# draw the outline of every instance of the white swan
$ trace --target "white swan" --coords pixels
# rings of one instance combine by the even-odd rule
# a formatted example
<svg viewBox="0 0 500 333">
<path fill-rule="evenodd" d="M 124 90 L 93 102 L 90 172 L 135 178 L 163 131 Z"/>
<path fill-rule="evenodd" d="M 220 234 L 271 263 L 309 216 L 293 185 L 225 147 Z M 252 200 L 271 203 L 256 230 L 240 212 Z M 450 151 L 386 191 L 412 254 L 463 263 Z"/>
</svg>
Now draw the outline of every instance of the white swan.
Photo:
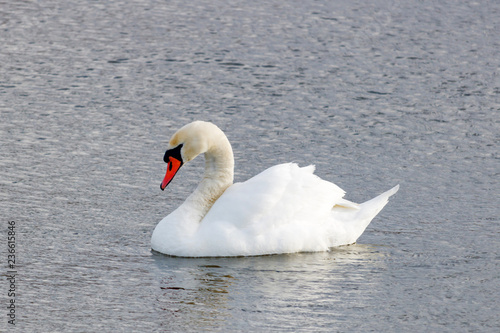
<svg viewBox="0 0 500 333">
<path fill-rule="evenodd" d="M 163 159 L 168 163 L 166 175 L 161 185 L 162 190 L 168 185 L 182 165 L 190 161 L 201 153 L 205 153 L 205 175 L 195 191 L 174 211 L 159 222 L 152 235 L 151 244 L 153 250 L 169 255 L 189 257 L 222 256 L 244 256 L 301 252 L 324 251 L 332 247 L 355 243 L 370 222 L 386 204 L 390 196 L 397 192 L 399 185 L 367 202 L 358 204 L 343 199 L 345 192 L 336 185 L 321 179 L 313 174 L 315 166 L 301 167 L 293 163 L 273 166 L 245 182 L 233 184 L 234 159 L 231 145 L 223 132 L 212 123 L 197 121 L 183 127 L 174 134 Z"/>
</svg>

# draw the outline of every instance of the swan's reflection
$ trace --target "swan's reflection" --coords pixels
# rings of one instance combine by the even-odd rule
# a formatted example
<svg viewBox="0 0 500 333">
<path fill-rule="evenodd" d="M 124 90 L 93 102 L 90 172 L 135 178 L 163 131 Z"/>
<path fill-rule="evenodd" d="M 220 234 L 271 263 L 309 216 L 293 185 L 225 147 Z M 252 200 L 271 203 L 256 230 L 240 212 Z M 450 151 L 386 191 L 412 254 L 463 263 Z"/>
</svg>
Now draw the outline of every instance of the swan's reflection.
<svg viewBox="0 0 500 333">
<path fill-rule="evenodd" d="M 302 307 L 311 308 L 324 306 L 331 307 L 336 302 L 343 302 L 349 293 L 349 302 L 354 306 L 363 307 L 364 291 L 377 282 L 372 272 L 383 268 L 384 250 L 380 247 L 369 245 L 355 245 L 332 249 L 330 252 L 232 258 L 182 258 L 170 257 L 159 254 L 153 256 L 161 274 L 158 300 L 161 311 L 165 316 L 165 325 L 170 328 L 213 329 L 235 329 L 235 327 L 226 327 L 225 323 L 244 322 L 243 316 L 249 318 L 246 324 L 251 325 L 252 318 L 258 321 L 262 312 L 276 316 L 285 315 L 288 307 L 293 306 L 296 310 Z"/>
<path fill-rule="evenodd" d="M 185 329 L 186 327 L 201 328 L 217 327 L 219 322 L 223 322 L 230 313 L 228 309 L 228 299 L 231 287 L 235 279 L 232 275 L 227 272 L 227 266 L 220 266 L 221 260 L 216 258 L 203 259 L 170 257 L 159 254 L 154 254 L 155 262 L 161 271 L 160 291 L 158 299 L 162 312 L 167 320 L 165 326 L 171 328 L 176 327 Z"/>
</svg>

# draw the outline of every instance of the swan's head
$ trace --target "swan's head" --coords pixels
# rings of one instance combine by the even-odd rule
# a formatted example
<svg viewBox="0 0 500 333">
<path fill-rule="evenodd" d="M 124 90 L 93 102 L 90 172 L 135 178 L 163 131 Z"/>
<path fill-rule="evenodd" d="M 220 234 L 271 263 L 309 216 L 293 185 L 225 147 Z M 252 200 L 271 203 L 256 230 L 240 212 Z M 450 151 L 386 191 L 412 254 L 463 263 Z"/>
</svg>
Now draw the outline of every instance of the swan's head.
<svg viewBox="0 0 500 333">
<path fill-rule="evenodd" d="M 196 121 L 186 125 L 177 131 L 172 137 L 169 142 L 169 145 L 165 153 L 164 158 L 165 163 L 167 163 L 167 171 L 163 181 L 161 184 L 161 190 L 165 189 L 167 185 L 171 182 L 175 175 L 183 164 L 192 160 L 200 154 L 208 151 L 219 143 L 215 140 L 222 137 L 227 140 L 223 132 L 215 125 L 211 123 L 200 121 Z"/>
</svg>

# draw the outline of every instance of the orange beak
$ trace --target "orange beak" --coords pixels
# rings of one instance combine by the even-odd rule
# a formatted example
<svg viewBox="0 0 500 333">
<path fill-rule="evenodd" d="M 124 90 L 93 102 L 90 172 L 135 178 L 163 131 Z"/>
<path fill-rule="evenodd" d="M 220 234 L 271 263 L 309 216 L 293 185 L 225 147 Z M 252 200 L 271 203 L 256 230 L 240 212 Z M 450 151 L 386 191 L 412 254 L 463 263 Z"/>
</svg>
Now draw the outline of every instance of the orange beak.
<svg viewBox="0 0 500 333">
<path fill-rule="evenodd" d="M 182 165 L 181 161 L 171 156 L 170 156 L 168 161 L 166 174 L 162 182 L 160 187 L 162 191 L 166 188 L 169 183 L 171 182 L 175 175 Z"/>
</svg>

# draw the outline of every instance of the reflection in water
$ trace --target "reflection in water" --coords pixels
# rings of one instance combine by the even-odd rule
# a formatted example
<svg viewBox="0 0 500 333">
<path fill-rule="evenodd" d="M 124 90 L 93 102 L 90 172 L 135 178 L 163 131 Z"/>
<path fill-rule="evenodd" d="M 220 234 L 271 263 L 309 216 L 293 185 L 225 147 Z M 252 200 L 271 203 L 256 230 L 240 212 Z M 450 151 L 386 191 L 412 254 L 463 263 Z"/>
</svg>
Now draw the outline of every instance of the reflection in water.
<svg viewBox="0 0 500 333">
<path fill-rule="evenodd" d="M 229 289 L 235 277 L 223 272 L 221 266 L 207 263 L 200 259 L 192 259 L 174 258 L 161 255 L 155 255 L 155 261 L 162 270 L 160 289 L 158 300 L 162 311 L 165 315 L 166 327 L 187 325 L 191 327 L 204 328 L 217 326 L 218 322 L 224 321 L 229 314 L 228 307 L 228 299 Z"/>
<path fill-rule="evenodd" d="M 158 305 L 165 316 L 164 327 L 190 329 L 242 329 L 250 327 L 264 329 L 283 328 L 288 325 L 291 330 L 304 325 L 304 318 L 311 315 L 325 317 L 321 320 L 332 324 L 343 319 L 346 308 L 363 309 L 367 306 L 366 301 L 373 297 L 374 284 L 379 283 L 377 273 L 384 270 L 383 261 L 384 255 L 378 247 L 366 245 L 354 245 L 332 249 L 330 252 L 231 258 L 178 258 L 157 254 L 153 256 L 160 273 L 160 290 L 158 294 Z M 240 322 L 239 317 L 245 317 L 245 322 Z M 267 319 L 263 322 L 264 314 Z"/>
</svg>

